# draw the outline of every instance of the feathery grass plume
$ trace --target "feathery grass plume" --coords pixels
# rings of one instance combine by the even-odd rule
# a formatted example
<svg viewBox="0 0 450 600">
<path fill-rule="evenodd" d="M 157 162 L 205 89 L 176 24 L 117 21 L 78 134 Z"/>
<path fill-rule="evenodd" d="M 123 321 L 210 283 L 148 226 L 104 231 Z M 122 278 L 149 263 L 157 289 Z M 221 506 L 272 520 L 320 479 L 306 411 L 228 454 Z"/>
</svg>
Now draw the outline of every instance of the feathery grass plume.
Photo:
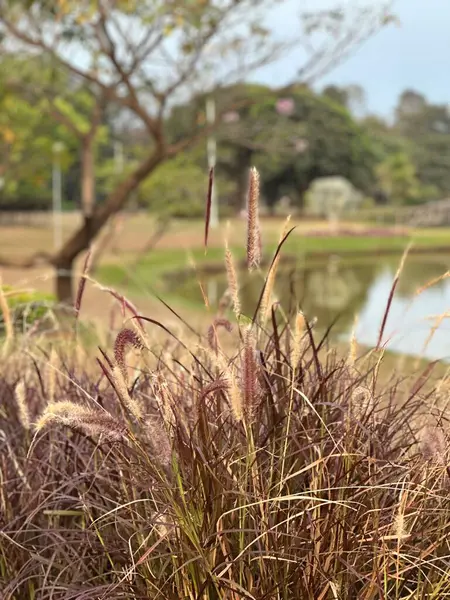
<svg viewBox="0 0 450 600">
<path fill-rule="evenodd" d="M 448 450 L 447 449 L 447 442 L 445 434 L 441 427 L 431 425 L 427 425 L 422 429 L 421 434 L 420 445 L 422 454 L 425 460 L 432 462 L 441 466 L 446 466 Z"/>
<path fill-rule="evenodd" d="M 259 204 L 260 182 L 260 177 L 256 168 L 253 167 L 250 169 L 247 205 L 247 264 L 250 271 L 258 268 L 261 260 L 261 236 L 259 218 Z"/>
<path fill-rule="evenodd" d="M 173 403 L 173 399 L 170 394 L 169 387 L 166 382 L 161 377 L 158 379 L 157 392 L 155 395 L 155 399 L 158 405 L 159 410 L 164 424 L 171 427 L 176 427 L 175 413 Z"/>
<path fill-rule="evenodd" d="M 80 278 L 76 297 L 74 305 L 75 317 L 78 321 L 82 300 L 89 271 L 92 260 L 92 248 L 89 248 L 84 262 L 82 273 Z"/>
<path fill-rule="evenodd" d="M 119 365 L 116 365 L 112 370 L 111 377 L 115 387 L 120 399 L 125 406 L 134 417 L 138 419 L 142 419 L 142 411 L 137 401 L 130 396 L 125 378 Z"/>
<path fill-rule="evenodd" d="M 10 309 L 6 298 L 4 292 L 3 288 L 2 279 L 0 275 L 0 310 L 3 317 L 3 321 L 5 329 L 5 341 L 3 347 L 3 353 L 5 354 L 8 350 L 14 338 L 14 329 Z"/>
<path fill-rule="evenodd" d="M 409 252 L 412 246 L 411 242 L 406 248 L 403 254 L 398 268 L 392 284 L 387 303 L 383 316 L 382 322 L 379 333 L 376 349 L 380 349 L 381 344 L 387 320 L 392 302 L 399 279 L 404 267 L 405 262 Z"/>
<path fill-rule="evenodd" d="M 351 396 L 351 409 L 353 416 L 359 420 L 363 418 L 373 407 L 374 403 L 374 399 L 371 391 L 367 387 L 359 386 L 355 388 Z"/>
<path fill-rule="evenodd" d="M 20 380 L 15 387 L 14 394 L 18 410 L 19 421 L 25 430 L 30 430 L 30 419 L 29 408 L 26 399 L 26 390 L 24 381 Z"/>
<path fill-rule="evenodd" d="M 399 542 L 409 537 L 408 531 L 406 527 L 405 519 L 405 515 L 407 499 L 407 494 L 404 489 L 402 489 L 399 496 L 399 501 L 398 508 L 393 524 L 393 535 Z"/>
<path fill-rule="evenodd" d="M 124 328 L 117 334 L 114 346 L 114 354 L 116 362 L 122 373 L 125 383 L 128 384 L 128 375 L 126 363 L 126 353 L 131 346 L 137 350 L 142 350 L 142 341 L 139 335 L 133 330 L 129 328 Z"/>
<path fill-rule="evenodd" d="M 243 400 L 243 410 L 246 417 L 250 422 L 253 420 L 261 399 L 261 388 L 258 375 L 259 371 L 259 366 L 256 357 L 256 341 L 251 327 L 248 327 L 244 334 L 244 341 L 242 361 L 242 378 Z"/>
<path fill-rule="evenodd" d="M 146 436 L 151 446 L 153 453 L 152 458 L 155 458 L 158 463 L 164 468 L 170 467 L 171 463 L 172 448 L 170 440 L 162 422 L 157 416 L 146 417 L 145 423 L 146 429 Z"/>
<path fill-rule="evenodd" d="M 207 196 L 205 216 L 205 227 L 204 242 L 205 252 L 207 248 L 210 224 L 212 201 L 214 182 L 214 167 L 211 167 L 209 173 L 208 189 Z"/>
<path fill-rule="evenodd" d="M 358 316 L 356 315 L 354 320 L 354 324 L 352 330 L 350 342 L 350 347 L 348 359 L 349 364 L 352 368 L 355 364 L 357 359 L 358 351 L 358 344 L 356 336 L 356 332 L 358 321 Z"/>
<path fill-rule="evenodd" d="M 229 397 L 231 410 L 234 417 L 237 421 L 242 421 L 244 414 L 243 399 L 240 387 L 234 370 L 230 366 L 229 372 L 225 374 L 225 378 L 226 384 L 229 390 Z"/>
<path fill-rule="evenodd" d="M 300 359 L 302 347 L 302 340 L 306 330 L 306 322 L 305 317 L 302 311 L 298 311 L 296 316 L 295 323 L 294 336 L 292 352 L 292 366 L 296 370 Z"/>
<path fill-rule="evenodd" d="M 227 391 L 229 388 L 229 381 L 223 378 L 219 378 L 205 386 L 201 391 L 199 399 L 199 404 L 210 394 L 216 392 L 223 391 Z"/>
<path fill-rule="evenodd" d="M 126 430 L 125 426 L 105 411 L 95 410 L 75 403 L 70 401 L 60 401 L 49 403 L 41 416 L 35 426 L 37 432 L 52 424 L 61 424 L 81 431 L 87 435 L 94 436 L 101 435 L 106 439 L 110 441 L 117 441 L 123 438 Z"/>
<path fill-rule="evenodd" d="M 265 324 L 269 316 L 270 310 L 272 305 L 271 300 L 276 276 L 281 256 L 279 252 L 270 268 L 269 272 L 267 275 L 267 280 L 261 301 L 260 310 L 262 318 L 262 324 Z M 279 243 L 281 243 L 288 231 L 291 215 L 289 215 L 286 219 L 280 236 Z"/>
<path fill-rule="evenodd" d="M 228 333 L 232 333 L 233 327 L 230 321 L 224 318 L 217 318 L 213 322 L 208 329 L 207 337 L 208 343 L 210 347 L 214 352 L 218 352 L 219 343 L 217 329 L 221 327 L 225 329 Z"/>
<path fill-rule="evenodd" d="M 228 288 L 233 304 L 233 310 L 236 316 L 239 317 L 241 310 L 240 300 L 239 295 L 239 285 L 233 255 L 226 241 L 225 258 L 226 272 L 227 276 Z"/>
</svg>

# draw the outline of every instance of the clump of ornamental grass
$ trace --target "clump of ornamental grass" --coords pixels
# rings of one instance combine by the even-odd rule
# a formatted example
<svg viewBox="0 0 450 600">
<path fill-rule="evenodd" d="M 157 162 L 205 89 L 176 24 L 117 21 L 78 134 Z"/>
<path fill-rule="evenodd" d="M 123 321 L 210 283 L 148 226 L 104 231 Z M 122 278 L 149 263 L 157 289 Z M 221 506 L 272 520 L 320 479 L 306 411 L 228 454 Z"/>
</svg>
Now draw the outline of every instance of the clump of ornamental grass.
<svg viewBox="0 0 450 600">
<path fill-rule="evenodd" d="M 133 308 L 132 321 L 139 324 L 139 334 L 128 323 L 118 335 L 113 348 L 98 349 L 99 370 L 95 377 L 63 356 L 58 359 L 58 375 L 51 384 L 52 398 L 48 398 L 44 366 L 30 352 L 19 373 L 2 365 L 0 381 L 0 590 L 7 599 L 168 598 L 261 598 L 324 600 L 443 598 L 450 594 L 448 543 L 450 504 L 448 493 L 446 420 L 435 400 L 435 390 L 424 385 L 430 368 L 409 379 L 379 380 L 379 352 L 359 357 L 353 340 L 349 356 L 333 351 L 328 335 L 321 337 L 306 314 L 283 315 L 268 295 L 263 306 L 267 318 L 231 311 L 211 319 L 211 327 L 200 340 L 195 335 L 179 337 L 173 325 L 142 316 Z M 149 333 L 161 329 L 168 344 L 146 347 L 130 365 L 130 349 L 141 350 L 144 323 Z M 433 412 L 437 424 L 423 431 L 422 413 Z M 249 233 L 256 222 L 249 210 Z"/>
</svg>

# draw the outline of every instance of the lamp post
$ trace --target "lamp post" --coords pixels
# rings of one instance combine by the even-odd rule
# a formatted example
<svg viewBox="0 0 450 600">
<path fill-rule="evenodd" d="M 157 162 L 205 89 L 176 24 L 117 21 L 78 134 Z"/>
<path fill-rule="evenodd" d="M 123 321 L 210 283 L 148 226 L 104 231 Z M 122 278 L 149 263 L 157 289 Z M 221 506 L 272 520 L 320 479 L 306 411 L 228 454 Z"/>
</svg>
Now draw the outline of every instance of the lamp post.
<svg viewBox="0 0 450 600">
<path fill-rule="evenodd" d="M 55 142 L 53 145 L 53 159 L 52 182 L 52 198 L 53 220 L 53 237 L 54 249 L 56 250 L 60 248 L 62 244 L 62 221 L 61 217 L 62 209 L 62 187 L 61 164 L 61 156 L 64 146 L 61 142 Z"/>
<path fill-rule="evenodd" d="M 216 163 L 217 145 L 214 133 L 209 133 L 207 140 L 207 147 L 208 165 L 210 169 L 215 167 Z M 213 182 L 211 202 L 210 227 L 217 228 L 219 223 L 218 206 L 215 181 Z M 206 101 L 206 120 L 208 125 L 214 125 L 216 120 L 216 107 L 214 98 L 210 96 Z"/>
</svg>

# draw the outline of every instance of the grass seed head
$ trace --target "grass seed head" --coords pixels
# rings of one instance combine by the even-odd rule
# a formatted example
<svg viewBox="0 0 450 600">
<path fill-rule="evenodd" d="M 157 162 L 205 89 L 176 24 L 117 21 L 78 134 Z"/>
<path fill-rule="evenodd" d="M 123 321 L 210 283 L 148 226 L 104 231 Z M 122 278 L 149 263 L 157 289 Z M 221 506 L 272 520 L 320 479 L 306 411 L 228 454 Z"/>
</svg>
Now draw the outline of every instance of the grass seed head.
<svg viewBox="0 0 450 600">
<path fill-rule="evenodd" d="M 261 390 L 258 373 L 259 373 L 259 365 L 256 358 L 256 346 L 254 333 L 250 327 L 244 332 L 244 343 L 242 361 L 242 380 L 243 402 L 243 410 L 246 417 L 250 422 L 254 419 L 255 413 L 261 400 Z"/>
<path fill-rule="evenodd" d="M 125 378 L 121 369 L 118 365 L 113 368 L 111 375 L 113 381 L 120 399 L 128 410 L 135 418 L 140 419 L 142 418 L 143 414 L 138 402 L 130 396 Z"/>
<path fill-rule="evenodd" d="M 250 170 L 247 206 L 247 264 L 250 271 L 259 267 L 261 259 L 261 247 L 262 245 L 259 218 L 259 205 L 260 179 L 258 171 L 254 167 Z"/>
<path fill-rule="evenodd" d="M 441 466 L 445 466 L 447 464 L 448 448 L 446 437 L 442 428 L 438 426 L 426 425 L 421 432 L 421 448 L 422 454 L 425 460 L 433 462 Z"/>
<path fill-rule="evenodd" d="M 217 352 L 219 347 L 218 336 L 217 328 L 224 328 L 227 332 L 232 333 L 233 327 L 230 321 L 224 318 L 216 318 L 208 329 L 207 337 L 210 348 L 215 352 Z"/>
<path fill-rule="evenodd" d="M 15 399 L 17 404 L 18 410 L 19 420 L 25 430 L 29 430 L 31 425 L 30 420 L 29 408 L 27 403 L 26 396 L 26 389 L 25 384 L 22 379 L 16 386 L 14 391 Z"/>
<path fill-rule="evenodd" d="M 92 409 L 69 401 L 50 402 L 36 424 L 36 430 L 39 431 L 52 424 L 61 424 L 81 431 L 87 435 L 96 436 L 101 435 L 106 439 L 110 441 L 117 441 L 123 438 L 126 429 L 125 426 L 118 421 L 107 412 Z"/>
<path fill-rule="evenodd" d="M 128 382 L 128 377 L 126 363 L 126 354 L 129 348 L 132 347 L 138 350 L 141 350 L 143 346 L 141 337 L 133 330 L 129 328 L 124 328 L 117 335 L 114 346 L 114 355 L 117 363 L 122 373 L 125 382 Z"/>
<path fill-rule="evenodd" d="M 233 255 L 227 244 L 225 254 L 225 261 L 228 285 L 228 289 L 233 303 L 233 310 L 236 316 L 239 317 L 241 310 L 240 300 L 239 295 L 239 285 Z"/>
</svg>

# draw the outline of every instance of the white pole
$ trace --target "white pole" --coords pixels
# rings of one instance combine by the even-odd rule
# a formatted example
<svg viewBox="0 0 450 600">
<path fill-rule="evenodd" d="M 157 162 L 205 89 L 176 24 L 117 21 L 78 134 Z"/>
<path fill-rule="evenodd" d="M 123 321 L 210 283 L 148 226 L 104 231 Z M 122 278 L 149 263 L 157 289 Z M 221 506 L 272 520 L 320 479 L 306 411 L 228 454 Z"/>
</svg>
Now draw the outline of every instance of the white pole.
<svg viewBox="0 0 450 600">
<path fill-rule="evenodd" d="M 214 168 L 216 164 L 217 145 L 214 133 L 211 133 L 208 137 L 207 142 L 208 168 Z M 216 228 L 219 223 L 218 206 L 215 181 L 213 183 L 211 203 L 210 226 L 212 228 Z M 208 125 L 214 125 L 216 120 L 216 107 L 214 98 L 208 97 L 206 101 L 206 119 Z"/>
<path fill-rule="evenodd" d="M 120 141 L 115 141 L 114 144 L 114 156 L 116 167 L 117 173 L 122 174 L 124 170 L 124 160 L 123 143 Z"/>
<path fill-rule="evenodd" d="M 53 235 L 54 249 L 57 250 L 62 246 L 62 220 L 61 216 L 62 210 L 62 187 L 61 164 L 60 158 L 63 147 L 62 143 L 56 142 L 53 146 L 53 161 L 52 184 L 53 216 Z"/>
</svg>

